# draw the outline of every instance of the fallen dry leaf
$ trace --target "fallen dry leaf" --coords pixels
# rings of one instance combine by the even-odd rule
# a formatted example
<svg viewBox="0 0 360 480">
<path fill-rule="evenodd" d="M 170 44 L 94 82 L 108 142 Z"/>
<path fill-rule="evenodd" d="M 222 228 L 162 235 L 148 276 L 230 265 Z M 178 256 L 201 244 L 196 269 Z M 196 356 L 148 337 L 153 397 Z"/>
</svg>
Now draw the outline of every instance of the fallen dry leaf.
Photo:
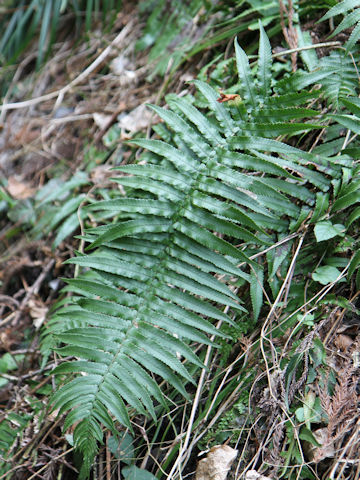
<svg viewBox="0 0 360 480">
<path fill-rule="evenodd" d="M 108 165 L 98 165 L 92 169 L 90 174 L 92 182 L 97 185 L 106 183 L 113 175 L 113 173 L 110 169 Z"/>
<path fill-rule="evenodd" d="M 111 119 L 111 115 L 101 114 L 103 113 L 94 112 L 93 114 L 93 118 L 96 125 L 101 129 L 105 129 L 109 123 Z"/>
<path fill-rule="evenodd" d="M 354 343 L 353 339 L 349 336 L 345 334 L 340 334 L 336 337 L 334 342 L 337 348 L 342 351 L 346 351 L 351 348 Z"/>
<path fill-rule="evenodd" d="M 28 304 L 29 308 L 29 313 L 33 320 L 33 324 L 36 329 L 39 329 L 45 321 L 48 310 L 48 308 L 40 301 L 36 301 L 32 299 L 30 299 Z"/>
<path fill-rule="evenodd" d="M 236 94 L 224 94 L 223 92 L 219 92 L 220 96 L 217 100 L 217 102 L 222 103 L 226 102 L 240 98 L 240 95 Z"/>
<path fill-rule="evenodd" d="M 125 55 L 121 54 L 120 54 L 111 61 L 109 67 L 112 72 L 116 75 L 120 75 L 124 73 L 129 65 L 130 64 L 130 60 Z"/>
<path fill-rule="evenodd" d="M 270 477 L 265 476 L 259 473 L 255 470 L 249 470 L 245 475 L 245 480 L 271 480 Z"/>
<path fill-rule="evenodd" d="M 153 118 L 153 113 L 144 105 L 140 105 L 127 114 L 121 114 L 119 117 L 118 125 L 125 130 L 129 132 L 135 132 L 143 129 L 149 127 L 150 123 Z"/>
<path fill-rule="evenodd" d="M 316 441 L 322 446 L 318 447 L 308 442 L 304 442 L 304 450 L 311 461 L 315 463 L 318 463 L 326 458 L 333 458 L 335 455 L 335 449 L 333 441 L 329 437 L 329 433 L 327 428 L 321 428 L 312 432 L 316 440 Z"/>
<path fill-rule="evenodd" d="M 195 480 L 225 480 L 233 462 L 237 455 L 238 451 L 226 445 L 219 445 L 211 448 L 207 456 L 198 462 Z"/>
<path fill-rule="evenodd" d="M 31 188 L 29 184 L 28 183 L 17 180 L 14 176 L 10 176 L 8 180 L 7 190 L 12 197 L 18 200 L 25 199 L 30 197 L 33 196 L 36 191 L 36 189 L 35 188 Z"/>
</svg>

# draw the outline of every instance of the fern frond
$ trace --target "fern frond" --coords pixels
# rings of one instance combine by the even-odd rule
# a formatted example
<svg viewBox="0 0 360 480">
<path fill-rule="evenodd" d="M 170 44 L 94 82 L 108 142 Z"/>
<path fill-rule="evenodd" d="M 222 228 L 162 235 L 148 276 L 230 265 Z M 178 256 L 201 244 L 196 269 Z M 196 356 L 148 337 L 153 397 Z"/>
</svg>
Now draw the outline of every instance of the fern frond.
<svg viewBox="0 0 360 480">
<path fill-rule="evenodd" d="M 69 262 L 78 265 L 83 273 L 75 279 L 69 280 L 67 290 L 75 293 L 69 305 L 63 303 L 47 327 L 57 342 L 56 351 L 62 356 L 75 356 L 75 360 L 60 365 L 54 373 L 70 379 L 53 397 L 54 407 L 67 414 L 65 428 L 76 425 L 74 431 L 75 446 L 81 450 L 88 467 L 96 450 L 96 442 L 102 442 L 102 424 L 116 434 L 114 420 L 131 429 L 129 411 L 156 416 L 159 406 L 165 404 L 157 381 L 163 379 L 182 395 L 187 396 L 186 385 L 196 382 L 188 369 L 200 369 L 203 365 L 191 348 L 191 342 L 210 343 L 208 335 L 223 335 L 211 324 L 215 320 L 232 324 L 245 309 L 240 298 L 230 288 L 235 276 L 248 283 L 255 317 L 261 313 L 264 276 L 260 265 L 249 258 L 254 248 L 258 251 L 273 243 L 272 231 L 288 231 L 290 220 L 301 223 L 308 214 L 308 206 L 317 202 L 314 187 L 326 193 L 333 177 L 340 176 L 342 167 L 330 158 L 305 152 L 273 138 L 280 134 L 299 132 L 315 127 L 306 123 L 278 123 L 282 111 L 286 119 L 309 118 L 314 112 L 296 107 L 308 99 L 310 94 L 286 95 L 287 103 L 282 110 L 279 101 L 271 100 L 269 41 L 261 28 L 260 65 L 256 75 L 251 71 L 246 54 L 235 44 L 243 101 L 238 107 L 247 114 L 240 120 L 236 106 L 217 103 L 217 92 L 204 82 L 194 81 L 208 105 L 202 111 L 182 98 L 169 98 L 169 109 L 151 106 L 164 122 L 160 129 L 163 140 L 135 139 L 128 143 L 147 150 L 142 163 L 117 167 L 122 174 L 113 180 L 125 187 L 128 197 L 89 203 L 86 209 L 106 219 L 112 214 L 113 222 L 87 229 L 83 239 L 89 244 L 85 254 L 80 254 Z M 257 109 L 261 105 L 267 113 L 260 124 Z"/>
<path fill-rule="evenodd" d="M 299 71 L 289 79 L 279 81 L 277 85 L 278 92 L 289 94 L 288 92 L 301 90 L 315 84 L 322 84 L 322 93 L 334 108 L 338 108 L 342 99 L 352 95 L 358 90 L 359 86 L 356 64 L 357 60 L 357 56 L 351 55 L 342 50 L 335 50 L 328 56 L 321 58 L 317 69 L 310 72 Z"/>
</svg>

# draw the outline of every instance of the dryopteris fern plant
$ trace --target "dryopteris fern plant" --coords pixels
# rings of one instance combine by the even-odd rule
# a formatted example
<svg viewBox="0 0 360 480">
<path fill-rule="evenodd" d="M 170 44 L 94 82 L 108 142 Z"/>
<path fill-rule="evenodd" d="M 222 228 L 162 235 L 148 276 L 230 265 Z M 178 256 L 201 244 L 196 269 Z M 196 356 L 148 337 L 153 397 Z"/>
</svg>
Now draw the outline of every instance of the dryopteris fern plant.
<svg viewBox="0 0 360 480">
<path fill-rule="evenodd" d="M 273 138 L 305 132 L 318 126 L 307 123 L 293 123 L 293 119 L 313 116 L 317 112 L 298 107 L 313 94 L 301 92 L 274 96 L 271 83 L 271 47 L 262 27 L 257 74 L 251 71 L 246 53 L 235 43 L 241 97 L 227 103 L 218 102 L 218 95 L 206 82 L 194 81 L 208 105 L 203 113 L 183 98 L 171 98 L 168 109 L 151 106 L 167 126 L 158 130 L 169 140 L 149 139 L 132 140 L 132 144 L 147 150 L 146 163 L 120 166 L 121 175 L 113 180 L 126 188 L 130 197 L 91 203 L 87 211 L 103 211 L 106 219 L 113 212 L 113 223 L 86 230 L 87 254 L 80 254 L 70 261 L 84 270 L 78 277 L 67 281 L 74 296 L 63 300 L 47 327 L 59 346 L 53 348 L 59 355 L 76 357 L 59 365 L 54 373 L 68 380 L 53 396 L 54 407 L 67 414 L 64 429 L 73 428 L 74 443 L 84 456 L 82 476 L 87 474 L 103 436 L 103 426 L 116 435 L 116 421 L 132 430 L 129 411 L 156 416 L 159 406 L 167 407 L 157 381 L 163 379 L 183 395 L 188 396 L 184 385 L 196 383 L 187 366 L 202 367 L 202 363 L 192 351 L 191 342 L 210 343 L 208 335 L 222 335 L 221 331 L 213 326 L 213 321 L 233 323 L 244 308 L 231 285 L 234 278 L 250 284 L 255 316 L 259 314 L 261 298 L 262 265 L 249 258 L 249 252 L 260 251 L 273 243 L 277 232 L 282 235 L 297 229 L 330 185 L 331 179 L 341 178 L 341 159 L 307 153 Z"/>
</svg>

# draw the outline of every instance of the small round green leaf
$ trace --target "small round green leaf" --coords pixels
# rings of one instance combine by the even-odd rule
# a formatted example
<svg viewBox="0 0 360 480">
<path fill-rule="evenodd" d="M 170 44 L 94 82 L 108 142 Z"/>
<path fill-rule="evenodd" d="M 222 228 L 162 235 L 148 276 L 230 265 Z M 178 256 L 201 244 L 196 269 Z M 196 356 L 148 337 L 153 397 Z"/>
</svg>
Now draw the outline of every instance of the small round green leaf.
<svg viewBox="0 0 360 480">
<path fill-rule="evenodd" d="M 321 266 L 323 267 L 318 267 L 314 273 L 312 275 L 313 280 L 317 281 L 318 282 L 323 285 L 327 285 L 329 283 L 336 281 L 340 274 L 340 272 L 337 268 L 330 266 Z"/>
<path fill-rule="evenodd" d="M 346 230 L 345 226 L 341 224 L 337 224 L 333 225 L 330 221 L 323 221 L 318 223 L 317 223 L 314 229 L 315 236 L 317 241 L 318 242 L 330 239 L 336 236 L 344 236 Z"/>
</svg>

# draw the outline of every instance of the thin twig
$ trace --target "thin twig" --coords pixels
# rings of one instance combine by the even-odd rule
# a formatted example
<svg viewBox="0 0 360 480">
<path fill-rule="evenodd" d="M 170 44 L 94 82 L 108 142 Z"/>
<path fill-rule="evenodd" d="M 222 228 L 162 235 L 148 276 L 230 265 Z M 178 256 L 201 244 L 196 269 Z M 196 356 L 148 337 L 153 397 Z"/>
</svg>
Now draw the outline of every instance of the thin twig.
<svg viewBox="0 0 360 480">
<path fill-rule="evenodd" d="M 3 104 L 0 107 L 1 112 L 11 110 L 25 108 L 57 97 L 54 107 L 54 110 L 63 101 L 64 95 L 74 87 L 80 83 L 98 68 L 111 53 L 112 51 L 112 47 L 123 41 L 133 28 L 134 22 L 130 21 L 102 52 L 87 68 L 68 84 L 60 89 L 50 93 L 31 99 L 19 102 Z"/>
<path fill-rule="evenodd" d="M 341 47 L 341 42 L 337 41 L 332 41 L 334 42 L 326 42 L 309 45 L 304 46 L 290 49 L 279 52 L 272 54 L 272 58 L 275 58 L 290 54 L 308 50 L 320 48 L 333 47 Z"/>
</svg>

